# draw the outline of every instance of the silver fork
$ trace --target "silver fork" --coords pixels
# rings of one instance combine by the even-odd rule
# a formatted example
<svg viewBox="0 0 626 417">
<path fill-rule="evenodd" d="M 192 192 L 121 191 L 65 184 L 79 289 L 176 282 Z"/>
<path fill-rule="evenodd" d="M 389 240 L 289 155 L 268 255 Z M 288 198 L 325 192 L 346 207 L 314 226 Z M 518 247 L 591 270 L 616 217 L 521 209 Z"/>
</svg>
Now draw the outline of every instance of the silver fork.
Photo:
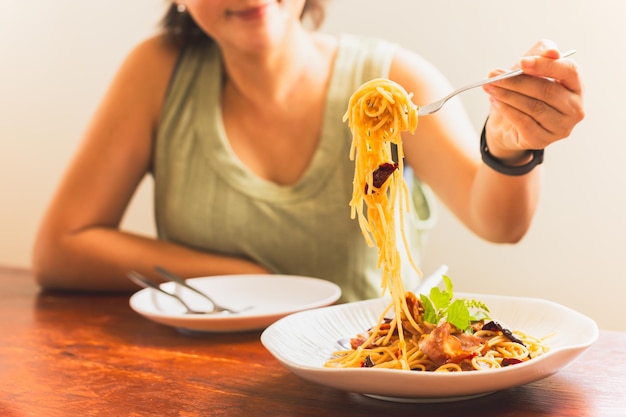
<svg viewBox="0 0 626 417">
<path fill-rule="evenodd" d="M 213 311 L 220 312 L 239 313 L 252 307 L 241 310 L 234 310 L 226 307 L 219 304 L 215 301 L 207 294 L 188 284 L 186 280 L 182 278 L 160 266 L 155 266 L 154 270 L 166 279 L 177 283 L 201 296 L 210 302 L 213 306 Z"/>
<path fill-rule="evenodd" d="M 428 115 L 436 112 L 441 109 L 446 102 L 453 97 L 467 90 L 513 77 L 517 76 L 523 73 L 523 69 L 515 69 L 493 77 L 467 85 L 456 90 L 440 100 L 422 106 L 418 106 L 417 115 L 422 116 Z M 561 53 L 561 58 L 569 57 L 576 52 L 574 49 Z"/>
<path fill-rule="evenodd" d="M 176 294 L 165 290 L 161 288 L 159 284 L 153 281 L 134 271 L 130 271 L 127 275 L 130 280 L 140 286 L 144 288 L 151 288 L 163 294 L 173 298 L 177 300 L 186 310 L 186 314 L 216 314 L 224 312 L 236 312 L 229 309 L 222 309 L 216 308 L 214 303 L 214 309 L 207 311 L 200 311 L 192 308 L 180 297 Z"/>
</svg>

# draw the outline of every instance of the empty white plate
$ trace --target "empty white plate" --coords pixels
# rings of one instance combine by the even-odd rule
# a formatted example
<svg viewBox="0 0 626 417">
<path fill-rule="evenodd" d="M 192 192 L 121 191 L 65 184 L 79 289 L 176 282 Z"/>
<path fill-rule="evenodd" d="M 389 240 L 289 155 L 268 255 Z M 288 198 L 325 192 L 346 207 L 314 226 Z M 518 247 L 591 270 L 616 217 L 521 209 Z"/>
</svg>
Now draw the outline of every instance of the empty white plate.
<svg viewBox="0 0 626 417">
<path fill-rule="evenodd" d="M 316 278 L 286 275 L 229 275 L 187 279 L 189 284 L 209 294 L 217 303 L 236 310 L 245 309 L 241 312 L 236 314 L 223 313 L 208 315 L 185 314 L 185 309 L 178 301 L 151 288 L 142 289 L 130 297 L 130 305 L 133 310 L 149 319 L 162 324 L 186 330 L 214 332 L 231 332 L 252 330 L 264 328 L 280 318 L 295 312 L 329 305 L 335 302 L 341 295 L 340 287 L 332 282 Z M 211 310 L 211 304 L 199 295 L 173 282 L 169 282 L 161 285 L 164 290 L 177 293 L 191 308 L 199 310 Z"/>
</svg>

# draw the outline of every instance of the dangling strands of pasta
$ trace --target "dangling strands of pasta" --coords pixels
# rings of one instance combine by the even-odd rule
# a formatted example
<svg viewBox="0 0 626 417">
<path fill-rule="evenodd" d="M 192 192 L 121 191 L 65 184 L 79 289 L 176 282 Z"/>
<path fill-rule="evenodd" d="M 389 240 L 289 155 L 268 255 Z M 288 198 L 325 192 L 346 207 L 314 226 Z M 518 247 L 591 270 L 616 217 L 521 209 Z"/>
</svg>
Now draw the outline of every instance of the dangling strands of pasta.
<svg viewBox="0 0 626 417">
<path fill-rule="evenodd" d="M 395 317 L 400 318 L 402 310 L 407 310 L 404 286 L 401 275 L 400 255 L 397 247 L 395 213 L 400 213 L 400 224 L 404 224 L 404 212 L 409 210 L 409 193 L 403 177 L 403 151 L 401 133 L 405 131 L 414 132 L 417 126 L 417 106 L 411 102 L 411 95 L 406 92 L 402 86 L 388 79 L 378 78 L 365 83 L 351 97 L 348 110 L 344 116 L 344 121 L 348 120 L 353 137 L 350 154 L 350 158 L 355 161 L 352 198 L 350 202 L 352 219 L 357 218 L 364 237 L 368 245 L 378 247 L 378 266 L 382 271 L 382 292 L 389 291 L 392 300 Z M 397 329 L 400 336 L 401 357 L 400 363 L 403 368 L 407 368 L 406 345 L 403 339 L 402 324 L 400 320 L 394 320 L 390 326 Z M 414 269 L 421 274 L 411 257 L 403 227 L 400 227 L 404 244 L 410 261 Z M 392 143 L 397 147 L 397 161 L 393 160 Z M 412 314 L 405 314 L 410 319 Z M 395 211 L 398 204 L 400 209 Z"/>
</svg>

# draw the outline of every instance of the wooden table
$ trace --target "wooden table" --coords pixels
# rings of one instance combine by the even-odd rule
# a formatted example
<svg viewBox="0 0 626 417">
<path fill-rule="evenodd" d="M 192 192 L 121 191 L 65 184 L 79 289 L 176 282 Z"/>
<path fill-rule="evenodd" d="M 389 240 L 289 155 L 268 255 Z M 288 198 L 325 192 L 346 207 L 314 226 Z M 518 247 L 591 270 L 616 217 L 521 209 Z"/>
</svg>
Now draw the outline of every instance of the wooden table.
<svg viewBox="0 0 626 417">
<path fill-rule="evenodd" d="M 0 270 L 0 415 L 5 417 L 28 416 L 54 417 L 93 416 L 212 416 L 245 417 L 268 416 L 427 416 L 432 417 L 455 416 L 469 417 L 574 416 L 611 417 L 626 416 L 626 333 L 603 331 L 597 343 L 573 364 L 555 375 L 534 383 L 471 400 L 444 404 L 403 404 L 372 399 L 359 394 L 338 391 L 303 380 L 286 370 L 259 342 L 260 331 L 232 334 L 185 335 L 174 329 L 151 322 L 130 309 L 127 295 L 100 295 L 39 293 L 28 270 L 4 267 Z"/>
</svg>

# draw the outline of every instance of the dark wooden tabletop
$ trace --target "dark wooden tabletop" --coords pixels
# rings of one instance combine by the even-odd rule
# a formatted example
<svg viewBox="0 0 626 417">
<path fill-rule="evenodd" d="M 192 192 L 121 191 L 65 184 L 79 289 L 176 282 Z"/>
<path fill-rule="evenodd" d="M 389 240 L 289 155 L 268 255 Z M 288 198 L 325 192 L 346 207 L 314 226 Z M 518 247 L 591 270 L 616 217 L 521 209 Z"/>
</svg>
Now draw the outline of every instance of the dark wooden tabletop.
<svg viewBox="0 0 626 417">
<path fill-rule="evenodd" d="M 550 377 L 530 384 L 466 401 L 438 404 L 406 404 L 383 401 L 318 385 L 304 380 L 286 370 L 260 343 L 260 331 L 229 334 L 185 335 L 174 329 L 151 322 L 130 309 L 127 295 L 95 295 L 39 292 L 29 271 L 5 266 L 0 273 L 0 417 L 27 416 L 55 417 L 92 416 L 226 416 L 230 417 L 281 416 L 426 416 L 433 417 L 456 416 L 471 417 L 574 416 L 611 417 L 626 416 L 626 333 L 602 331 L 599 340 L 569 367 Z"/>
</svg>

